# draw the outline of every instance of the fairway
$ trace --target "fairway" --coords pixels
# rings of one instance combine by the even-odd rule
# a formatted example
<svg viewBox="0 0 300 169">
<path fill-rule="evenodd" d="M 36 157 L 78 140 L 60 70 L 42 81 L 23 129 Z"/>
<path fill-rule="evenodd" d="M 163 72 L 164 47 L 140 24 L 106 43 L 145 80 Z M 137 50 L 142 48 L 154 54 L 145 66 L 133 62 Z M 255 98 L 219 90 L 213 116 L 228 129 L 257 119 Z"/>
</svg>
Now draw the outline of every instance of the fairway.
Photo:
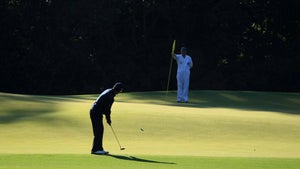
<svg viewBox="0 0 300 169">
<path fill-rule="evenodd" d="M 113 156 L 93 156 L 89 154 L 92 141 L 92 133 L 89 115 L 89 109 L 97 95 L 51 96 L 44 96 L 24 95 L 0 93 L 0 168 L 40 168 L 39 164 L 46 168 L 138 168 L 207 168 L 211 169 L 220 168 L 300 168 L 300 93 L 277 93 L 237 91 L 191 91 L 190 96 L 190 103 L 184 104 L 175 102 L 176 92 L 169 92 L 167 97 L 164 92 L 123 93 L 116 96 L 112 111 L 112 124 L 125 151 L 120 151 L 117 143 L 108 125 L 105 124 L 104 141 L 104 146 Z"/>
</svg>

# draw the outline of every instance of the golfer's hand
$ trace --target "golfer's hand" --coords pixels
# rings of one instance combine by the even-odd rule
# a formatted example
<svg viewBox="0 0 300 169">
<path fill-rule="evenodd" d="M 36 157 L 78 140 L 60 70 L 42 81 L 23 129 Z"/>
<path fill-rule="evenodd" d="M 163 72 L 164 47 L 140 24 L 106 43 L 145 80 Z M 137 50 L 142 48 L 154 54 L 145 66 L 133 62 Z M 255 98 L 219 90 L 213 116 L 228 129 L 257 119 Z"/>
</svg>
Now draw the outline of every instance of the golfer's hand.
<svg viewBox="0 0 300 169">
<path fill-rule="evenodd" d="M 107 120 L 107 123 L 111 126 L 112 123 L 111 120 Z"/>
</svg>

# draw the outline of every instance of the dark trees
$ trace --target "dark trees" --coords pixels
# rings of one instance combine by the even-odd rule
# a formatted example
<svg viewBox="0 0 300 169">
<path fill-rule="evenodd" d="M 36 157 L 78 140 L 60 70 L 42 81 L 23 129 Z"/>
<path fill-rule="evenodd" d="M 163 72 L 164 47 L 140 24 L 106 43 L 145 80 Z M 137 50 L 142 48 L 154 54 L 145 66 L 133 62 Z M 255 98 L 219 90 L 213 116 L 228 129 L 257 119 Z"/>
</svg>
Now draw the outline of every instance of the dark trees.
<svg viewBox="0 0 300 169">
<path fill-rule="evenodd" d="M 192 71 L 191 88 L 196 89 L 223 89 L 256 90 L 300 91 L 300 62 L 298 45 L 300 38 L 299 6 L 296 0 L 285 1 L 223 0 L 208 0 L 204 1 L 190 0 L 161 1 L 151 0 L 100 0 L 76 1 L 38 0 L 1 0 L 0 5 L 0 72 L 1 78 L 0 91 L 26 93 L 46 93 L 50 94 L 71 93 L 88 93 L 97 92 L 105 87 L 110 87 L 115 81 L 123 81 L 127 86 L 127 90 L 164 90 L 166 87 L 172 39 L 177 39 L 178 48 L 182 45 L 187 46 L 195 66 Z M 175 76 L 176 65 L 173 70 L 171 88 L 176 89 Z"/>
</svg>

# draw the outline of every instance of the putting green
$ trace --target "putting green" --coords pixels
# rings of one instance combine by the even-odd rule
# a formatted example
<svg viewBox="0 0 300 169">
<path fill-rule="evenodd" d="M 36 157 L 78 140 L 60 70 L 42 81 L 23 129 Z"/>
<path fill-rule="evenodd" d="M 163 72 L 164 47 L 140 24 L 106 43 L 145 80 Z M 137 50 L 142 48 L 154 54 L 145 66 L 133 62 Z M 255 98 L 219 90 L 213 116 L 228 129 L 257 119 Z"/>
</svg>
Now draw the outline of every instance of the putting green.
<svg viewBox="0 0 300 169">
<path fill-rule="evenodd" d="M 123 155 L 99 156 L 72 154 L 53 154 L 23 155 L 17 154 L 19 155 L 0 155 L 0 169 L 31 169 L 36 168 L 51 169 L 55 168 L 64 169 L 105 169 L 129 169 L 136 168 L 159 169 L 225 169 L 298 169 L 300 164 L 300 159 L 289 159 L 285 158 L 281 159 L 277 158 L 248 158 L 226 157 L 207 157 L 175 156 L 145 156 L 137 155 L 139 156 Z"/>
<path fill-rule="evenodd" d="M 164 92 L 123 93 L 117 96 L 112 109 L 112 119 L 114 128 L 125 151 L 120 151 L 116 141 L 109 127 L 105 125 L 104 147 L 112 153 L 122 155 L 185 156 L 236 157 L 262 157 L 295 158 L 300 157 L 300 94 L 294 93 L 237 92 L 225 91 L 191 91 L 189 104 L 182 104 L 174 102 L 176 92 L 170 92 L 166 97 Z M 23 95 L 0 93 L 0 154 L 89 154 L 92 140 L 92 134 L 89 116 L 89 109 L 97 95 L 61 96 L 45 96 Z"/>
</svg>

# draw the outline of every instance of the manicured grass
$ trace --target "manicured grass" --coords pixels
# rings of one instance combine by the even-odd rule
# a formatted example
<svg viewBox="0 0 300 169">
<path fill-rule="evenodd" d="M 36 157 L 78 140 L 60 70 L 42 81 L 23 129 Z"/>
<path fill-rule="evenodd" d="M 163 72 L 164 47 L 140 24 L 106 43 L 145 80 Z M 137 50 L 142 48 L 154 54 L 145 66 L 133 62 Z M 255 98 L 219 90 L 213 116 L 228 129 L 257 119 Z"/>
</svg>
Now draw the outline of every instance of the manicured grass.
<svg viewBox="0 0 300 169">
<path fill-rule="evenodd" d="M 36 169 L 40 168 L 47 169 L 87 169 L 129 169 L 136 168 L 159 169 L 234 169 L 298 169 L 300 165 L 300 159 L 290 159 L 268 158 L 245 158 L 223 157 L 202 157 L 176 156 L 142 156 L 120 155 L 103 156 L 81 155 L 62 155 L 53 154 L 47 155 L 0 155 L 0 162 L 1 164 L 0 169 Z"/>
<path fill-rule="evenodd" d="M 93 156 L 89 155 L 92 139 L 92 134 L 89 116 L 89 109 L 97 95 L 59 96 L 45 96 L 23 95 L 0 93 L 0 168 L 60 168 L 177 168 L 299 168 L 300 146 L 300 93 L 240 92 L 226 91 L 191 91 L 190 96 L 190 102 L 186 104 L 175 103 L 176 93 L 171 91 L 167 97 L 164 92 L 123 93 L 117 96 L 112 109 L 112 118 L 114 127 L 122 145 L 126 150 L 121 152 L 109 127 L 105 124 L 104 147 L 116 156 Z"/>
</svg>

